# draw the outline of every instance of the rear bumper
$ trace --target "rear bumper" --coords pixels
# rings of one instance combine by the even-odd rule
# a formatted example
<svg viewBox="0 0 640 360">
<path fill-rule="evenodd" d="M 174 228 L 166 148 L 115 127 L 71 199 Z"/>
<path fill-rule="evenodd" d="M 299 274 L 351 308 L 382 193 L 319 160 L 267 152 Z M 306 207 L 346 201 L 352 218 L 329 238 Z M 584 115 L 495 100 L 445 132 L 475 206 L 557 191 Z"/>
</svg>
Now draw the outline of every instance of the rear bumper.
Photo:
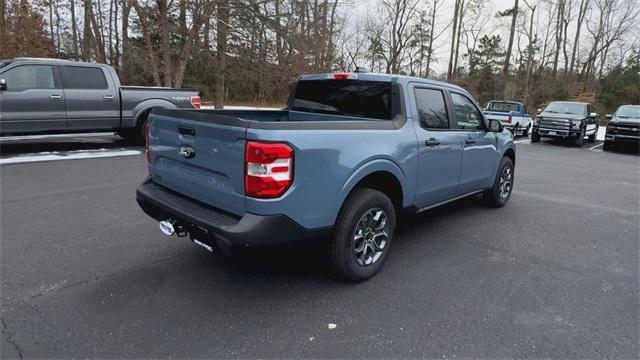
<svg viewBox="0 0 640 360">
<path fill-rule="evenodd" d="M 331 233 L 331 228 L 311 229 L 306 229 L 284 215 L 259 215 L 248 213 L 241 217 L 228 213 L 172 191 L 156 184 L 147 179 L 136 191 L 136 199 L 139 205 L 146 214 L 158 221 L 172 220 L 192 237 L 205 242 L 214 242 L 218 246 L 227 248 L 242 247 L 256 247 L 272 245 L 306 239 L 328 237 Z"/>
</svg>

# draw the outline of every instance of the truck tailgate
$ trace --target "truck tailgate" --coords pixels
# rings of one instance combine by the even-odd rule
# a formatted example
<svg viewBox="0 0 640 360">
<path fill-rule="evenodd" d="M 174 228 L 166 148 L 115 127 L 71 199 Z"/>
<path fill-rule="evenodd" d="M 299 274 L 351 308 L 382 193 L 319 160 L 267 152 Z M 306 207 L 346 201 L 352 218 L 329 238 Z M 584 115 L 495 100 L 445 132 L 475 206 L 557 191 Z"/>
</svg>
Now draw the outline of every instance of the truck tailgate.
<svg viewBox="0 0 640 360">
<path fill-rule="evenodd" d="M 217 208 L 239 216 L 245 215 L 244 183 L 244 161 L 246 126 L 244 121 L 224 116 L 207 116 L 206 121 L 198 120 L 199 114 L 174 110 L 154 110 L 150 116 L 150 127 L 149 144 L 151 157 L 149 169 L 153 182 L 157 184 Z"/>
</svg>

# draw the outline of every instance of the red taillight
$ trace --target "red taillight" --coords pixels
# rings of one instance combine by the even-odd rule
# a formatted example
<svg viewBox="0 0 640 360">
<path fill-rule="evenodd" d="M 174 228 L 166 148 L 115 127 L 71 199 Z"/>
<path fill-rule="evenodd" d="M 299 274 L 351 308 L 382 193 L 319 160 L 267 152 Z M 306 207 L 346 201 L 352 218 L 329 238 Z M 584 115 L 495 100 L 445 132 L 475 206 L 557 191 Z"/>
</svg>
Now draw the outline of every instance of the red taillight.
<svg viewBox="0 0 640 360">
<path fill-rule="evenodd" d="M 507 121 L 508 121 L 509 124 L 513 123 L 512 122 L 512 116 L 509 116 Z"/>
<path fill-rule="evenodd" d="M 150 125 L 148 121 L 146 122 L 145 123 L 145 153 L 147 162 L 150 162 L 150 158 L 149 141 L 150 136 L 149 135 L 150 129 Z"/>
<path fill-rule="evenodd" d="M 199 96 L 192 96 L 190 99 L 190 101 L 192 105 L 195 109 L 200 109 L 201 107 L 201 100 Z"/>
<path fill-rule="evenodd" d="M 281 196 L 290 186 L 293 181 L 293 158 L 294 152 L 287 144 L 281 143 L 268 143 L 247 141 L 245 151 L 245 195 L 258 198 L 273 198 Z"/>
</svg>

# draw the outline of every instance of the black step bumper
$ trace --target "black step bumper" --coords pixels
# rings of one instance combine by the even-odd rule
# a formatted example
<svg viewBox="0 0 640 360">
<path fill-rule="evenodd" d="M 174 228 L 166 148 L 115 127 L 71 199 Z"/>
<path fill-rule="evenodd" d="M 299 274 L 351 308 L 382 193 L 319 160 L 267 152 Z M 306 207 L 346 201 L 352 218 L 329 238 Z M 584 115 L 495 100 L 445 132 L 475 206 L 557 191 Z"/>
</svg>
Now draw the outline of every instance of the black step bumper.
<svg viewBox="0 0 640 360">
<path fill-rule="evenodd" d="M 284 215 L 259 215 L 248 213 L 241 217 L 218 209 L 160 186 L 148 179 L 136 190 L 136 200 L 144 212 L 158 221 L 169 220 L 173 221 L 191 235 L 192 239 L 195 235 L 198 240 L 214 240 L 217 245 L 225 248 L 244 247 L 256 247 L 272 245 L 300 240 L 329 237 L 331 233 L 331 228 L 311 229 L 306 229 Z"/>
</svg>

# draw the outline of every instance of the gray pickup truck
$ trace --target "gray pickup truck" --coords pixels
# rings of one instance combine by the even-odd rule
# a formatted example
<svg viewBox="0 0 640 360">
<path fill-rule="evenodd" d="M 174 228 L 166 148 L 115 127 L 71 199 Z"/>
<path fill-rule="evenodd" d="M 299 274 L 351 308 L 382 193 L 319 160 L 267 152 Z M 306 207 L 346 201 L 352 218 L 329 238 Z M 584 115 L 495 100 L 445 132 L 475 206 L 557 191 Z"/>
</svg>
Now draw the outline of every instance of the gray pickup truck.
<svg viewBox="0 0 640 360">
<path fill-rule="evenodd" d="M 144 125 L 151 110 L 155 108 L 182 109 L 200 109 L 200 95 L 196 90 L 150 87 L 122 86 L 115 70 L 110 65 L 53 59 L 17 58 L 10 60 L 0 60 L 0 136 L 9 135 L 75 132 L 114 131 L 126 139 L 135 140 L 144 139 Z"/>
</svg>

